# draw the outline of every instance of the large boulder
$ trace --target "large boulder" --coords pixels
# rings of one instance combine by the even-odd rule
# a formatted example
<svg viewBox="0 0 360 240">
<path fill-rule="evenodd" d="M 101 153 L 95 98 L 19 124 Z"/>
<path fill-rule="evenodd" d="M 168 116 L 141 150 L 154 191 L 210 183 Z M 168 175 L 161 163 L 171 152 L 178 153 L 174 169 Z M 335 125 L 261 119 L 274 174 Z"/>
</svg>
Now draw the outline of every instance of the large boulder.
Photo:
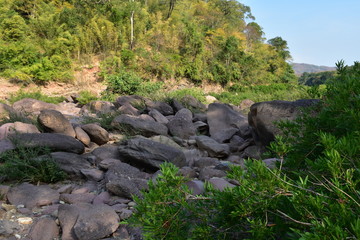
<svg viewBox="0 0 360 240">
<path fill-rule="evenodd" d="M 76 135 L 75 131 L 69 120 L 60 112 L 55 110 L 42 110 L 38 116 L 38 121 L 41 126 L 48 132 L 53 133 L 58 133 L 67 135 L 73 137 L 77 136 Z"/>
<path fill-rule="evenodd" d="M 47 103 L 39 100 L 28 98 L 24 98 L 14 103 L 12 106 L 16 111 L 25 113 L 37 115 L 39 114 L 41 110 L 60 110 L 59 106 L 58 106 L 55 104 Z"/>
<path fill-rule="evenodd" d="M 91 101 L 91 102 L 85 105 L 81 108 L 81 112 L 82 114 L 86 113 L 84 114 L 91 112 L 89 113 L 94 113 L 98 115 L 106 114 L 110 114 L 116 110 L 116 109 L 113 103 L 106 101 Z"/>
<path fill-rule="evenodd" d="M 170 162 L 174 164 L 179 167 L 182 167 L 186 165 L 186 158 L 183 152 L 176 148 L 154 141 L 144 138 L 138 137 L 140 138 L 134 138 L 127 141 L 120 145 L 118 149 L 123 158 L 133 164 L 138 165 L 142 167 L 149 168 L 152 170 L 159 169 L 161 163 L 166 162 Z"/>
<path fill-rule="evenodd" d="M 53 152 L 55 153 L 51 153 L 51 156 L 57 164 L 61 170 L 62 170 L 66 173 L 73 179 L 79 179 L 83 178 L 84 175 L 82 171 L 88 169 L 92 169 L 91 165 L 87 159 L 81 155 L 65 152 Z"/>
<path fill-rule="evenodd" d="M 168 131 L 168 128 L 163 124 L 159 123 L 154 120 L 151 120 L 145 119 L 140 116 L 138 116 L 140 117 L 123 114 L 123 115 L 118 116 L 112 121 L 111 125 L 117 127 L 126 131 L 133 132 L 135 136 L 135 134 L 140 134 L 146 137 L 150 137 L 156 135 L 167 135 Z"/>
<path fill-rule="evenodd" d="M 7 119 L 11 117 L 9 116 L 15 115 L 18 113 L 15 110 L 15 109 L 8 105 L 3 103 L 0 103 L 0 119 L 2 119 L 6 118 Z"/>
<path fill-rule="evenodd" d="M 192 121 L 192 115 L 191 111 L 185 108 L 184 108 L 180 110 L 175 114 L 175 116 L 168 122 L 167 126 L 171 135 L 182 138 L 183 139 L 187 139 L 191 136 L 195 135 L 196 133 L 196 129 Z"/>
<path fill-rule="evenodd" d="M 254 136 L 256 141 L 260 144 L 267 146 L 270 142 L 274 140 L 275 135 L 281 134 L 280 129 L 276 126 L 276 122 L 283 120 L 294 120 L 302 113 L 304 108 L 311 106 L 319 102 L 319 100 L 309 99 L 304 99 L 292 102 L 288 101 L 273 101 L 263 102 L 257 103 L 251 106 L 250 111 L 248 117 L 250 126 L 252 127 Z"/>
<path fill-rule="evenodd" d="M 250 129 L 247 118 L 242 114 L 234 110 L 230 105 L 218 103 L 213 103 L 209 105 L 207 113 L 207 121 L 209 126 L 210 136 L 217 141 L 221 143 L 229 140 L 236 134 L 244 138 L 250 137 Z"/>
<path fill-rule="evenodd" d="M 145 103 L 148 109 L 150 110 L 155 109 L 165 116 L 172 115 L 174 114 L 174 111 L 172 107 L 168 104 L 164 102 L 160 102 L 158 101 L 154 102 L 149 100 L 146 100 Z"/>
<path fill-rule="evenodd" d="M 220 158 L 225 157 L 227 157 L 230 153 L 230 149 L 229 145 L 225 144 L 221 144 L 209 137 L 201 135 L 202 136 L 197 136 L 195 139 L 199 149 L 207 151 L 210 157 Z"/>
<path fill-rule="evenodd" d="M 84 152 L 85 148 L 83 144 L 74 138 L 66 135 L 53 133 L 26 133 L 22 134 L 11 135 L 11 139 L 17 143 L 25 147 L 47 147 L 54 151 L 59 151 L 70 152 L 80 154 Z"/>
<path fill-rule="evenodd" d="M 109 140 L 109 134 L 107 130 L 96 124 L 90 123 L 91 124 L 86 124 L 81 126 L 81 127 L 88 135 L 92 141 L 99 145 L 101 145 L 106 144 Z"/>
</svg>

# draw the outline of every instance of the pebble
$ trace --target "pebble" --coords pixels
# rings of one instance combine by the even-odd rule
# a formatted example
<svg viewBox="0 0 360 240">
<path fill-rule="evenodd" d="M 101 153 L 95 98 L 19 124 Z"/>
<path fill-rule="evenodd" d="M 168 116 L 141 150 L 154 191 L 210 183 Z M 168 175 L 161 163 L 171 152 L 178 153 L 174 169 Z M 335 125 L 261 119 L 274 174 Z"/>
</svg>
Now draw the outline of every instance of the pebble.
<svg viewBox="0 0 360 240">
<path fill-rule="evenodd" d="M 18 222 L 21 224 L 25 224 L 26 225 L 34 223 L 33 222 L 32 218 L 28 217 L 21 217 L 23 218 L 18 218 Z"/>
</svg>

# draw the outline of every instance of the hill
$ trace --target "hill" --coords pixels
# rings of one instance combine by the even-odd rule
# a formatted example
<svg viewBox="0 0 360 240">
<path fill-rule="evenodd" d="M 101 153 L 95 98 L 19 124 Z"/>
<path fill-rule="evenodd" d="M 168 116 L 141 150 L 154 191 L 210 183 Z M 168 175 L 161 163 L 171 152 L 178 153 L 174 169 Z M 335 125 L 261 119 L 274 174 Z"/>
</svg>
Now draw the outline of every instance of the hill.
<svg viewBox="0 0 360 240">
<path fill-rule="evenodd" d="M 296 75 L 299 76 L 303 74 L 304 72 L 311 73 L 323 72 L 330 71 L 335 71 L 336 68 L 335 67 L 321 66 L 309 64 L 303 63 L 292 63 L 289 65 L 291 65 Z"/>
</svg>

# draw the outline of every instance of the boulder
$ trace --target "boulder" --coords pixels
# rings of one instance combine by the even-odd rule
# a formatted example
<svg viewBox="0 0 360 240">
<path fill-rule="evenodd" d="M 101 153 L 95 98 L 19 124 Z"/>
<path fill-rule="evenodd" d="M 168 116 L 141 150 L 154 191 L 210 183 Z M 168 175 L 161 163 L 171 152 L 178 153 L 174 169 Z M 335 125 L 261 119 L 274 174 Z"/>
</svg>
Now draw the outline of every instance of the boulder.
<svg viewBox="0 0 360 240">
<path fill-rule="evenodd" d="M 270 142 L 274 140 L 275 135 L 281 134 L 280 129 L 276 126 L 276 122 L 283 120 L 295 120 L 303 111 L 303 109 L 314 105 L 320 102 L 319 100 L 309 99 L 303 99 L 292 102 L 286 101 L 273 101 L 263 102 L 257 103 L 251 106 L 250 111 L 248 117 L 250 126 L 252 127 L 254 136 L 256 141 L 264 146 L 268 146 Z"/>
<path fill-rule="evenodd" d="M 59 221 L 62 228 L 62 240 L 96 240 L 101 239 L 115 232 L 119 225 L 120 218 L 113 209 L 109 206 L 102 204 L 93 205 L 86 203 L 79 203 L 71 205 L 65 204 L 59 206 L 58 215 Z"/>
<path fill-rule="evenodd" d="M 116 107 L 119 107 L 124 105 L 129 104 L 136 108 L 136 109 L 145 108 L 145 100 L 143 97 L 135 95 L 131 95 L 127 96 L 120 96 L 120 97 L 116 99 L 116 104 L 115 102 Z"/>
<path fill-rule="evenodd" d="M 195 139 L 199 149 L 207 151 L 210 157 L 221 158 L 223 157 L 227 157 L 230 153 L 230 147 L 226 144 L 221 144 L 209 137 L 205 136 L 197 136 Z"/>
<path fill-rule="evenodd" d="M 41 110 L 40 114 L 39 114 L 37 119 L 39 123 L 47 132 L 64 134 L 70 136 L 74 138 L 76 135 L 74 129 L 69 120 L 65 118 L 65 117 L 61 112 L 54 110 Z"/>
<path fill-rule="evenodd" d="M 33 225 L 31 228 L 28 236 L 29 236 L 31 240 L 41 240 L 58 239 L 59 237 L 59 228 L 55 221 L 52 218 L 48 217 L 42 217 L 44 218 L 39 218 Z"/>
<path fill-rule="evenodd" d="M 6 151 L 15 149 L 15 146 L 10 140 L 6 139 L 2 139 L 4 140 L 0 140 L 0 154 L 6 152 Z"/>
<path fill-rule="evenodd" d="M 148 109 L 149 110 L 155 109 L 165 116 L 172 115 L 174 114 L 174 111 L 172 107 L 168 104 L 164 102 L 155 101 L 155 102 L 148 100 L 145 101 L 146 106 Z"/>
<path fill-rule="evenodd" d="M 23 183 L 15 187 L 10 188 L 7 194 L 7 198 L 10 203 L 15 206 L 19 205 L 23 205 L 27 208 L 31 209 L 37 207 L 48 205 L 52 205 L 51 204 L 59 201 L 59 193 L 55 190 L 51 189 L 48 185 L 43 185 L 37 186 L 27 183 Z"/>
<path fill-rule="evenodd" d="M 99 145 L 101 145 L 106 144 L 109 140 L 109 134 L 107 130 L 106 130 L 100 126 L 99 125 L 90 123 L 91 124 L 86 124 L 81 126 L 82 129 L 87 133 L 91 140 L 92 141 Z"/>
<path fill-rule="evenodd" d="M 233 135 L 237 134 L 243 138 L 247 138 L 251 135 L 250 129 L 247 118 L 242 114 L 234 110 L 230 105 L 218 103 L 213 103 L 209 105 L 207 113 L 207 120 L 209 127 L 210 136 L 218 142 L 222 143 L 231 139 Z"/>
<path fill-rule="evenodd" d="M 0 103 L 0 119 L 9 119 L 12 115 L 16 115 L 18 114 L 15 110 L 15 109 L 8 105 L 3 103 Z"/>
<path fill-rule="evenodd" d="M 39 100 L 28 98 L 24 98 L 14 103 L 12 106 L 15 110 L 19 112 L 31 114 L 36 115 L 40 114 L 40 111 L 45 110 L 60 110 L 58 106 L 55 104 L 47 103 Z"/>
<path fill-rule="evenodd" d="M 89 146 L 91 141 L 91 140 L 88 134 L 79 126 L 75 127 L 76 138 L 80 141 L 86 146 Z"/>
<path fill-rule="evenodd" d="M 196 133 L 196 129 L 192 121 L 192 113 L 189 109 L 184 108 L 180 110 L 179 110 L 172 119 L 168 122 L 167 126 L 171 135 L 179 137 L 183 139 L 187 139 L 191 136 L 195 135 Z"/>
<path fill-rule="evenodd" d="M 67 152 L 76 153 L 80 154 L 84 152 L 84 145 L 77 140 L 69 136 L 61 134 L 49 133 L 25 133 L 23 134 L 18 134 L 11 136 L 13 140 L 25 147 L 47 147 L 54 151 L 60 151 Z"/>
<path fill-rule="evenodd" d="M 195 112 L 201 111 L 205 111 L 206 110 L 206 106 L 197 99 L 194 97 L 190 95 L 185 95 L 181 100 L 182 104 L 184 104 L 187 108 L 194 109 Z"/>
<path fill-rule="evenodd" d="M 124 115 L 117 116 L 112 122 L 111 125 L 120 129 L 122 129 L 131 133 L 135 133 L 132 135 L 140 134 L 146 137 L 150 137 L 156 135 L 167 135 L 168 131 L 168 128 L 164 125 L 160 123 L 146 119 L 144 119 L 140 116 L 138 117 L 124 114 Z"/>
<path fill-rule="evenodd" d="M 222 178 L 214 177 L 208 180 L 208 181 L 214 188 L 215 189 L 220 191 L 224 191 L 226 187 L 227 188 L 234 188 L 235 186 L 235 185 L 230 183 L 224 179 Z"/>
<path fill-rule="evenodd" d="M 179 167 L 182 167 L 186 165 L 186 159 L 184 153 L 180 150 L 176 148 L 154 141 L 144 138 L 137 137 L 129 140 L 120 145 L 118 149 L 121 155 L 128 161 L 133 164 L 140 165 L 138 166 L 149 168 L 152 170 L 159 169 L 160 164 L 164 162 L 170 162 L 174 164 Z"/>
<path fill-rule="evenodd" d="M 85 105 L 81 108 L 81 113 L 83 114 L 89 112 L 94 113 L 97 115 L 109 114 L 115 111 L 116 109 L 113 103 L 106 101 L 102 101 L 98 100 L 96 101 L 92 101 Z"/>
<path fill-rule="evenodd" d="M 156 109 L 152 109 L 149 113 L 149 116 L 153 117 L 157 122 L 163 124 L 167 124 L 169 121 L 166 117 L 157 110 Z"/>
<path fill-rule="evenodd" d="M 126 114 L 136 116 L 140 115 L 140 111 L 134 107 L 129 103 L 125 103 L 125 104 L 119 107 L 117 111 L 121 114 Z"/>
<path fill-rule="evenodd" d="M 209 166 L 201 169 L 199 173 L 199 179 L 203 181 L 208 180 L 215 177 L 219 178 L 223 178 L 224 177 L 227 175 L 225 171 L 219 170 L 214 168 L 210 166 Z"/>
<path fill-rule="evenodd" d="M 71 179 L 82 179 L 83 175 L 82 171 L 86 169 L 92 169 L 90 164 L 83 156 L 72 153 L 64 152 L 55 152 L 50 154 L 52 155 L 51 156 L 58 165 L 59 166 L 61 170 L 68 174 Z"/>
</svg>

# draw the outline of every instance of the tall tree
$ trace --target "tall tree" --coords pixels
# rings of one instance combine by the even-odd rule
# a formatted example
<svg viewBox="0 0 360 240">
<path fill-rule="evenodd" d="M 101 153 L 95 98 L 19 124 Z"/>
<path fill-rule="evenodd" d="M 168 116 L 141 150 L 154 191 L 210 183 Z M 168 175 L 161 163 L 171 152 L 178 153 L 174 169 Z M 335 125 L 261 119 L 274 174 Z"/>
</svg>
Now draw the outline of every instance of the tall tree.
<svg viewBox="0 0 360 240">
<path fill-rule="evenodd" d="M 290 54 L 289 47 L 288 49 L 287 41 L 278 36 L 278 37 L 273 38 L 268 40 L 268 43 L 276 49 L 276 50 L 284 60 L 289 60 L 292 58 Z"/>
</svg>

